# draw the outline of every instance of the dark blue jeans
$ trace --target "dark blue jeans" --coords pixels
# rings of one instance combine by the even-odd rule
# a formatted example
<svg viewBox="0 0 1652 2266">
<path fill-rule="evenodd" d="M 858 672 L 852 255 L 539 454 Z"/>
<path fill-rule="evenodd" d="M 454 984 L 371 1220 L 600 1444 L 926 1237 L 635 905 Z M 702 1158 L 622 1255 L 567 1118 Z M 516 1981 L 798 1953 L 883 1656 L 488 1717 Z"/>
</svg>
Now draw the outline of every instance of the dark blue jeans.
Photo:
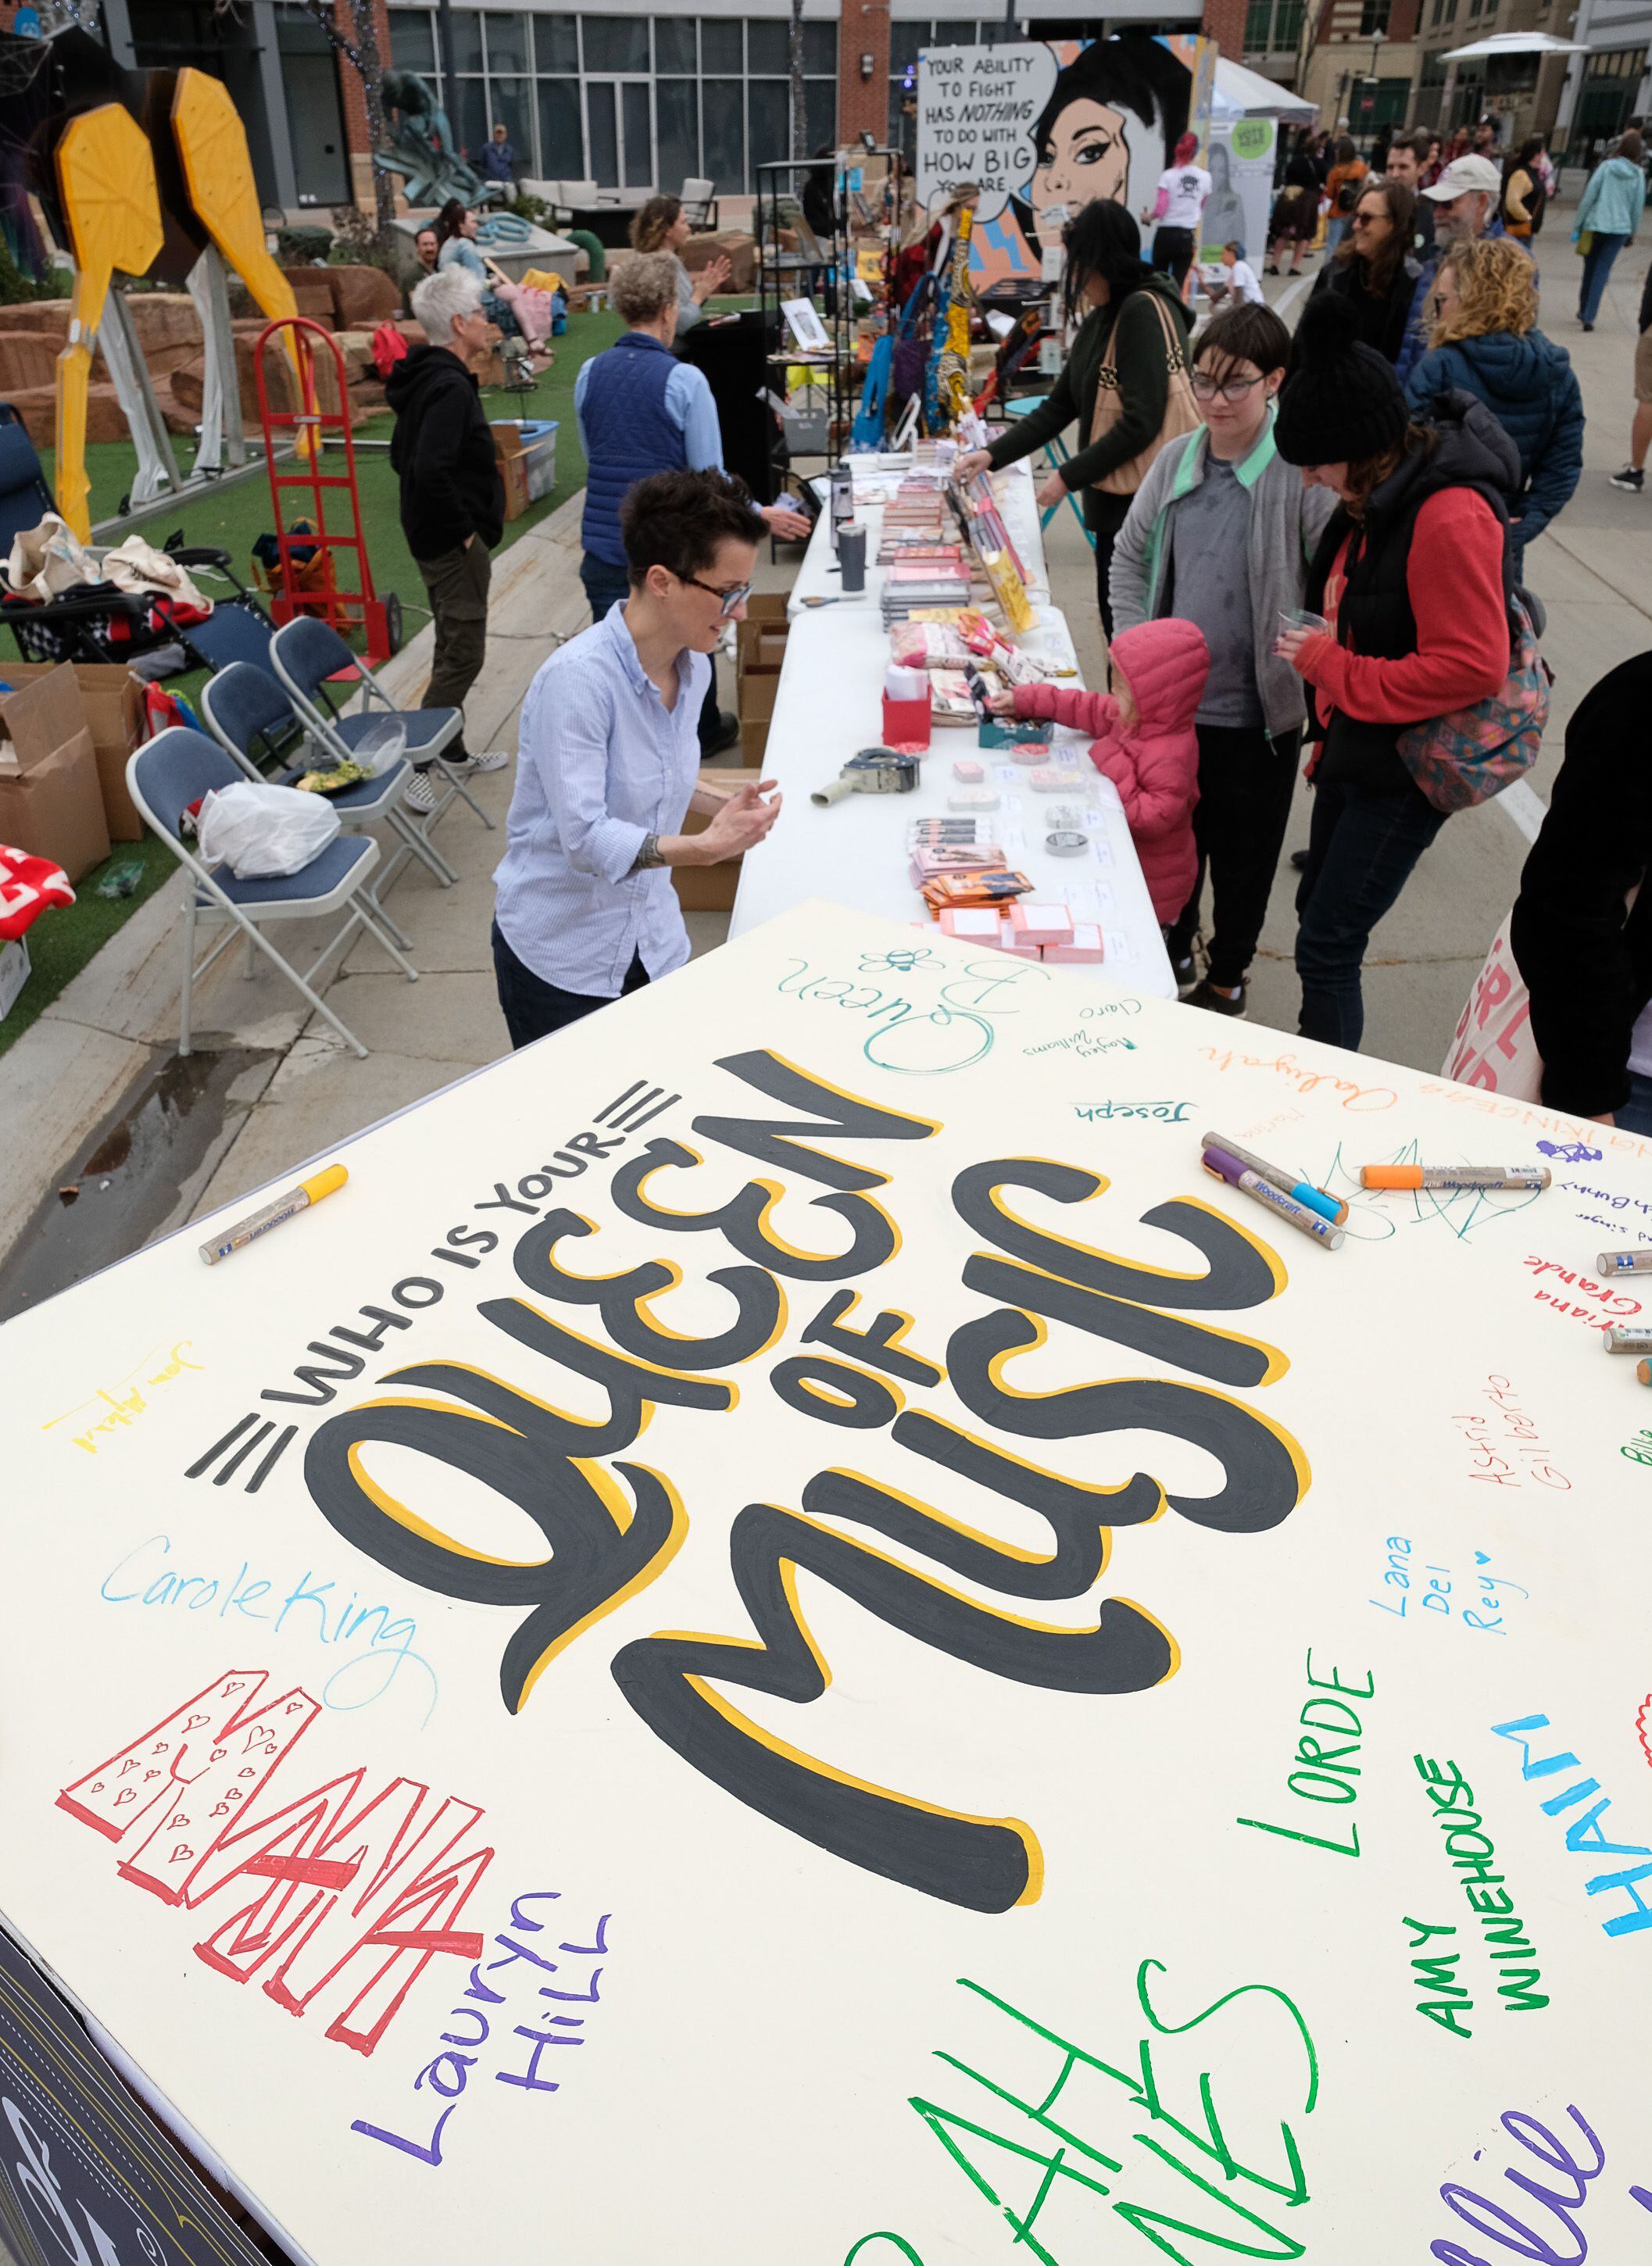
<svg viewBox="0 0 1652 2266">
<path fill-rule="evenodd" d="M 1296 897 L 1299 923 L 1295 961 L 1303 990 L 1298 1030 L 1305 1036 L 1357 1050 L 1364 1026 L 1360 971 L 1372 927 L 1395 903 L 1414 868 L 1445 821 L 1414 787 L 1396 793 L 1376 793 L 1356 787 L 1323 782 L 1315 788 L 1307 864 Z"/>
<path fill-rule="evenodd" d="M 1578 311 L 1579 321 L 1589 325 L 1595 322 L 1613 264 L 1628 238 L 1624 235 L 1593 233 L 1590 249 L 1584 257 Z"/>
<path fill-rule="evenodd" d="M 507 942 L 495 920 L 492 928 L 491 939 L 499 999 L 514 1050 L 518 1049 L 579 1020 L 611 1001 L 605 998 L 575 993 L 548 983 L 523 963 Z M 634 956 L 622 987 L 622 994 L 631 993 L 650 981 L 640 956 Z"/>
<path fill-rule="evenodd" d="M 1652 1078 L 1631 1070 L 1628 1073 L 1630 1090 L 1628 1100 L 1613 1113 L 1617 1127 L 1643 1136 L 1652 1135 Z"/>
<path fill-rule="evenodd" d="M 616 566 L 586 551 L 581 555 L 580 575 L 596 622 L 600 623 L 615 604 L 624 604 L 629 596 L 630 581 L 627 569 L 622 566 Z"/>
</svg>

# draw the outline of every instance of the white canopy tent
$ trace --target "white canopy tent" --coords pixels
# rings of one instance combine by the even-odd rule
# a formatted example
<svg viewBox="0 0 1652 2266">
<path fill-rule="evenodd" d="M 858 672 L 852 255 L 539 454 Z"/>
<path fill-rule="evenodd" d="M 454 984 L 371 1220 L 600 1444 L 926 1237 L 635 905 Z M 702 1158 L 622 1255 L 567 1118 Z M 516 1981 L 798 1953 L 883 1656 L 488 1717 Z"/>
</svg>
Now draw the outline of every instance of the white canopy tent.
<svg viewBox="0 0 1652 2266">
<path fill-rule="evenodd" d="M 1308 121 L 1318 117 L 1317 105 L 1255 72 L 1224 57 L 1217 58 L 1211 114 L 1213 121 L 1229 121 L 1243 117 L 1267 117 L 1275 119 Z"/>
<path fill-rule="evenodd" d="M 1550 34 L 1534 32 L 1517 32 L 1490 35 L 1447 53 L 1445 60 L 1452 62 L 1463 60 L 1530 55 L 1575 54 L 1589 51 L 1584 44 L 1561 40 Z"/>
</svg>

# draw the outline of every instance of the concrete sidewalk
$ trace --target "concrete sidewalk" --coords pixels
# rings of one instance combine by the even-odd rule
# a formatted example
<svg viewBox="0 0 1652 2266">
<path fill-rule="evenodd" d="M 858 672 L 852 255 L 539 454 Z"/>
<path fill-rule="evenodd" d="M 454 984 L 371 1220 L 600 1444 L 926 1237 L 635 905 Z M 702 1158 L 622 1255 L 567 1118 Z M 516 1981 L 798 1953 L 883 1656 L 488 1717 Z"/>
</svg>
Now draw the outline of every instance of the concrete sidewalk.
<svg viewBox="0 0 1652 2266">
<path fill-rule="evenodd" d="M 508 1050 L 491 970 L 492 871 L 501 853 L 514 768 L 477 782 L 493 833 L 457 802 L 442 822 L 437 840 L 462 878 L 444 892 L 420 866 L 406 865 L 389 899 L 422 975 L 410 985 L 373 941 L 360 941 L 324 984 L 330 1005 L 373 1050 L 362 1062 L 265 965 L 247 978 L 240 950 L 228 951 L 197 993 L 197 1059 L 176 1063 L 181 881 L 156 894 L 10 1052 L 0 1069 L 0 1315 L 221 1202 L 231 1200 Z M 1583 482 L 1561 521 L 1528 553 L 1528 579 L 1550 610 L 1545 650 L 1558 676 L 1543 757 L 1531 781 L 1451 822 L 1374 939 L 1367 963 L 1366 1052 L 1437 1070 L 1473 975 L 1510 902 L 1560 757 L 1566 719 L 1597 677 L 1652 641 L 1652 500 L 1614 492 L 1608 479 L 1626 457 L 1636 317 L 1648 247 L 1636 246 L 1619 261 L 1596 333 L 1583 337 L 1574 318 L 1578 267 L 1562 209 L 1539 243 L 1546 329 L 1573 355 L 1589 412 Z M 589 616 L 578 575 L 581 498 L 574 498 L 498 560 L 486 671 L 468 705 L 469 744 L 515 748 L 519 706 L 534 671 L 557 641 L 583 628 Z M 1072 511 L 1064 505 L 1045 534 L 1052 588 L 1072 630 L 1086 681 L 1100 683 L 1102 654 L 1091 554 Z M 1294 874 L 1282 862 L 1252 983 L 1252 1019 L 1289 1032 L 1296 1024 Z M 431 634 L 427 629 L 383 673 L 393 698 L 416 701 L 428 671 Z M 318 947 L 296 925 L 274 932 L 276 945 L 302 967 Z M 722 940 L 725 916 L 688 917 L 697 953 Z M 796 553 L 772 563 L 764 552 L 757 587 L 788 588 Z M 1299 788 L 1287 848 L 1306 841 L 1308 794 Z M 1273 282 L 1269 293 L 1294 318 L 1306 292 Z M 55 1190 L 78 1184 L 71 1210 L 61 1209 Z M 725 705 L 734 690 L 723 661 Z"/>
</svg>

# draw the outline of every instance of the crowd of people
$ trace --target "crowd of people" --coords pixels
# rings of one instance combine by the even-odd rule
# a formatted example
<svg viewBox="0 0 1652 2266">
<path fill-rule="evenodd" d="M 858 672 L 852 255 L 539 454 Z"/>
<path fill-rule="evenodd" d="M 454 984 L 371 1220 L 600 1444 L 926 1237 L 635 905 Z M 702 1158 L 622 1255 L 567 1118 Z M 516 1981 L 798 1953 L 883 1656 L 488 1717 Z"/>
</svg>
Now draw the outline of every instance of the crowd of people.
<svg viewBox="0 0 1652 2266">
<path fill-rule="evenodd" d="M 1045 400 L 958 463 L 963 476 L 1013 464 L 1077 427 L 1076 446 L 1037 491 L 1043 508 L 1081 493 L 1111 682 L 1094 694 L 1027 687 L 999 705 L 1090 732 L 1093 760 L 1117 786 L 1182 998 L 1218 1014 L 1241 1016 L 1305 750 L 1312 812 L 1295 895 L 1301 1033 L 1351 1049 L 1363 1036 L 1363 968 L 1371 935 L 1450 818 L 1532 759 L 1547 704 L 1539 607 L 1524 587 L 1527 548 L 1572 497 L 1583 469 L 1583 401 L 1567 354 L 1541 331 L 1531 243 L 1550 200 L 1541 143 L 1528 139 L 1505 162 L 1422 135 L 1394 136 L 1377 168 L 1339 143 L 1290 153 L 1280 204 L 1324 156 L 1327 256 L 1292 336 L 1232 242 L 1225 302 L 1197 328 L 1187 299 L 1177 195 L 1202 202 L 1210 180 L 1181 149 L 1160 190 L 1151 259 L 1123 201 L 1093 201 L 1065 228 L 1065 362 Z M 594 624 L 543 665 L 525 703 L 493 945 L 512 1043 L 522 1045 L 679 964 L 689 947 L 667 868 L 738 854 L 762 841 L 780 811 L 771 781 L 722 794 L 700 783 L 699 764 L 729 737 L 707 660 L 747 598 L 761 537 L 802 538 L 810 523 L 787 499 L 761 508 L 723 470 L 717 415 L 705 376 L 671 350 L 710 292 L 682 267 L 682 208 L 668 197 L 643 208 L 612 296 L 625 333 L 579 371 L 574 404 L 588 463 L 581 566 Z M 1642 1046 L 1634 1034 L 1652 991 L 1652 912 L 1623 914 L 1652 846 L 1638 787 L 1621 839 L 1581 781 L 1601 765 L 1600 719 L 1627 741 L 1652 655 L 1609 678 L 1578 712 L 1553 814 L 1533 854 L 1514 929 L 1554 1103 L 1652 1130 L 1652 1010 Z M 479 667 L 489 549 L 499 538 L 497 475 L 467 359 L 490 311 L 459 229 L 445 230 L 413 303 L 431 340 L 395 376 L 404 523 L 437 617 L 430 705 L 458 705 Z M 1646 201 L 1638 135 L 1629 134 L 1589 185 L 1582 323 Z M 1560 996 L 1585 954 L 1612 953 L 1611 1001 L 1569 1022 Z M 1634 480 L 1652 438 L 1652 386 L 1637 386 Z M 1636 375 L 1646 376 L 1649 281 Z M 1310 241 L 1294 220 L 1273 247 Z"/>
</svg>

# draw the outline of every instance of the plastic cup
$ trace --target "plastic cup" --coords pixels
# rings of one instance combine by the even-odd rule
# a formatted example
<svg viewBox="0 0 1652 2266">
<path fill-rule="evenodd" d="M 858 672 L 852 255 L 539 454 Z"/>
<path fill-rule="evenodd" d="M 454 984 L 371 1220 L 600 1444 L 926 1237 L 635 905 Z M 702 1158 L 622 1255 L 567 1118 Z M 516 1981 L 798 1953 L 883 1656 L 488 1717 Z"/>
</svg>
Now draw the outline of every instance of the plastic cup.
<svg viewBox="0 0 1652 2266">
<path fill-rule="evenodd" d="M 1329 634 L 1331 625 L 1327 618 L 1317 613 L 1303 609 L 1280 610 L 1278 616 L 1281 634 L 1304 630 Z"/>
</svg>

